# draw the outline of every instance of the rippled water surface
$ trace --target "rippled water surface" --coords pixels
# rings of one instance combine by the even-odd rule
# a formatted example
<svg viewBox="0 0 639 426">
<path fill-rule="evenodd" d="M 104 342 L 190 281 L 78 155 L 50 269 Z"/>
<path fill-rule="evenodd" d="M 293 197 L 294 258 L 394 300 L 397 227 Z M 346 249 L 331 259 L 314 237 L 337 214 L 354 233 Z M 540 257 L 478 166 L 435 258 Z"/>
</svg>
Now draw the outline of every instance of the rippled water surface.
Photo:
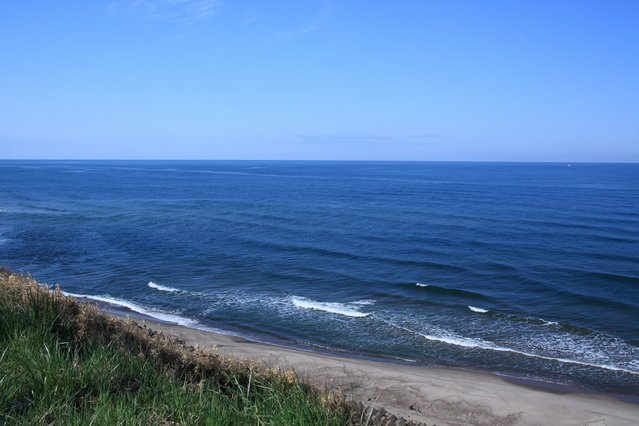
<svg viewBox="0 0 639 426">
<path fill-rule="evenodd" d="M 413 362 L 454 365 L 561 383 L 573 383 L 639 394 L 639 164 L 411 163 L 351 162 L 36 162 L 0 161 L 0 262 L 16 271 L 27 271 L 42 282 L 60 284 L 65 291 L 187 325 L 242 334 L 258 340 L 319 347 Z"/>
</svg>

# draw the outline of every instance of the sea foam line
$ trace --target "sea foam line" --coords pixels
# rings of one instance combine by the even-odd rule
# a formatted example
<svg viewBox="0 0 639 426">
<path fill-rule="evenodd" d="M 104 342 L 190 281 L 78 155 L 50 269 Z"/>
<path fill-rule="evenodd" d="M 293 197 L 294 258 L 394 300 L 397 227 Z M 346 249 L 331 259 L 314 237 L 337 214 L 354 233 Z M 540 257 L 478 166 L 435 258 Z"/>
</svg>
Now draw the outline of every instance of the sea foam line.
<svg viewBox="0 0 639 426">
<path fill-rule="evenodd" d="M 623 372 L 635 375 L 639 375 L 639 371 L 635 371 L 623 368 L 605 364 L 595 364 L 582 361 L 561 358 L 557 358 L 536 354 L 526 352 L 494 345 L 482 343 L 473 338 L 453 337 L 437 336 L 421 333 L 398 325 L 388 321 L 384 321 L 393 326 L 399 328 L 411 333 L 419 335 L 428 340 L 469 348 L 473 348 L 501 352 L 507 352 L 514 353 L 528 357 L 573 364 L 616 371 Z"/>
<path fill-rule="evenodd" d="M 471 311 L 479 313 L 485 313 L 489 312 L 488 310 L 476 307 L 469 305 L 468 306 L 468 307 Z"/>
<path fill-rule="evenodd" d="M 171 287 L 159 285 L 151 281 L 148 283 L 148 287 L 158 290 L 162 291 L 171 292 L 181 292 L 182 290 Z"/>
<path fill-rule="evenodd" d="M 374 305 L 376 302 L 376 300 L 370 299 L 365 299 L 357 301 L 349 303 L 353 305 L 367 306 Z"/>
<path fill-rule="evenodd" d="M 63 294 L 77 298 L 94 300 L 104 302 L 113 305 L 124 307 L 141 314 L 163 321 L 175 323 L 186 327 L 202 329 L 197 321 L 178 315 L 169 313 L 151 308 L 146 308 L 130 301 L 106 296 L 81 295 L 63 292 Z"/>
<path fill-rule="evenodd" d="M 355 308 L 343 303 L 336 303 L 320 302 L 301 297 L 294 297 L 290 299 L 294 305 L 299 308 L 309 309 L 322 311 L 353 317 L 365 317 L 370 315 L 370 313 L 365 313 L 361 312 Z"/>
</svg>

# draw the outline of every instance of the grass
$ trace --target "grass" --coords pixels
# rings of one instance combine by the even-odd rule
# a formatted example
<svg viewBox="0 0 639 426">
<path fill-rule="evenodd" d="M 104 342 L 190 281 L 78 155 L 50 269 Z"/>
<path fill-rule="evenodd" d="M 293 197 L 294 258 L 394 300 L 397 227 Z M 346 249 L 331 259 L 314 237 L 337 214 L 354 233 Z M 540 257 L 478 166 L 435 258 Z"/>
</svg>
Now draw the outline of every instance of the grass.
<svg viewBox="0 0 639 426">
<path fill-rule="evenodd" d="M 73 425 L 354 425 L 362 423 L 363 412 L 340 396 L 302 383 L 293 372 L 275 369 L 186 347 L 170 337 L 140 327 L 131 320 L 125 321 L 112 318 L 102 313 L 94 306 L 64 295 L 57 289 L 50 290 L 28 276 L 15 274 L 0 267 L 0 424 L 33 425 L 67 424 Z"/>
</svg>

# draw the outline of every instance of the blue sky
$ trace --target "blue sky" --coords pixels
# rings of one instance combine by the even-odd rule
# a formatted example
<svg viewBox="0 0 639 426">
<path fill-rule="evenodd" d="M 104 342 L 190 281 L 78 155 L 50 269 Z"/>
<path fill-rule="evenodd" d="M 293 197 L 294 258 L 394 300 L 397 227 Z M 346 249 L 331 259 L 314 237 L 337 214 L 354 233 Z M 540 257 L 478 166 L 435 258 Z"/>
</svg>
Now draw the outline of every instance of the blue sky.
<svg viewBox="0 0 639 426">
<path fill-rule="evenodd" d="M 264 159 L 639 162 L 639 0 L 469 1 L 285 1 L 145 0 L 45 1 L 24 0 L 0 2 L 0 159 Z"/>
</svg>

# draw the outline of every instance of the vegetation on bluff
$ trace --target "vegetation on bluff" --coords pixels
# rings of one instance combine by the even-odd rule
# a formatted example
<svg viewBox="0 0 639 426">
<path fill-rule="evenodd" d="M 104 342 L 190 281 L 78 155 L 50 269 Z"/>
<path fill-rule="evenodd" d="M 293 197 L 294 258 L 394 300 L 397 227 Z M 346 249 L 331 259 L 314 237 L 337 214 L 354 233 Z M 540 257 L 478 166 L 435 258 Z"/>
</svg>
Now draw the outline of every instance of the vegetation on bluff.
<svg viewBox="0 0 639 426">
<path fill-rule="evenodd" d="M 101 312 L 94 305 L 79 302 L 56 289 L 50 290 L 30 277 L 16 274 L 0 267 L 0 424 L 153 425 L 345 425 L 361 423 L 362 413 L 341 396 L 301 383 L 293 372 L 269 368 L 247 361 L 225 357 L 182 345 L 174 339 L 139 326 L 135 322 L 115 319 Z"/>
</svg>

